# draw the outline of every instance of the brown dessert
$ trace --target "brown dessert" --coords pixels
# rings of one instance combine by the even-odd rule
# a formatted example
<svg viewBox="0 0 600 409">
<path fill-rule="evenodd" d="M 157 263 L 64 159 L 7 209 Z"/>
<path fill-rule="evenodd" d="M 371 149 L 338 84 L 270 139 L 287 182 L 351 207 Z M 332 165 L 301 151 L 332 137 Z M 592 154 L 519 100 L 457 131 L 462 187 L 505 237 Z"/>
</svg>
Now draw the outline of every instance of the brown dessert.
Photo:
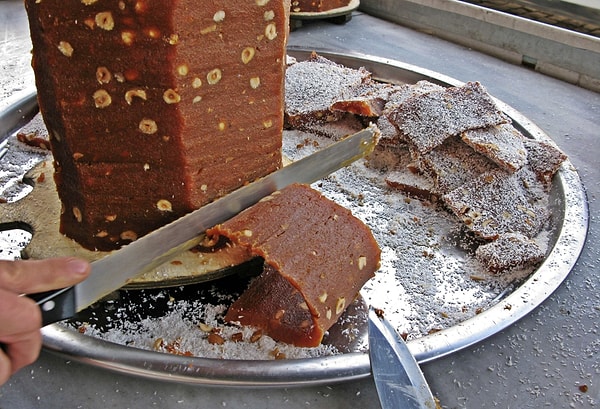
<svg viewBox="0 0 600 409">
<path fill-rule="evenodd" d="M 333 140 L 340 140 L 365 128 L 366 124 L 358 117 L 352 114 L 346 113 L 341 118 L 336 121 L 323 123 L 321 122 L 317 122 L 303 123 L 302 130 L 313 134 L 329 138 Z"/>
<path fill-rule="evenodd" d="M 538 180 L 542 182 L 547 189 L 549 189 L 553 177 L 567 157 L 563 152 L 550 142 L 529 139 L 525 139 L 524 143 L 527 153 L 529 164 L 532 170 L 537 176 Z"/>
<path fill-rule="evenodd" d="M 287 125 L 294 128 L 303 129 L 304 124 L 331 122 L 342 118 L 344 113 L 340 111 L 334 111 L 331 107 L 347 90 L 357 88 L 370 79 L 370 73 L 363 69 L 356 70 L 335 63 L 325 58 L 313 53 L 309 59 L 289 65 L 285 75 L 285 116 Z"/>
<path fill-rule="evenodd" d="M 341 91 L 343 92 L 331 106 L 331 110 L 338 111 L 349 112 L 356 115 L 364 117 L 379 117 L 382 113 L 386 103 L 391 95 L 395 91 L 395 86 L 379 83 L 374 81 L 370 81 L 359 86 Z"/>
<path fill-rule="evenodd" d="M 288 97 L 304 110 L 294 125 L 304 130 L 322 135 L 328 135 L 308 123 L 321 119 L 320 127 L 349 123 L 349 114 L 362 121 L 368 119 L 376 122 L 382 133 L 378 146 L 365 164 L 381 171 L 387 186 L 429 203 L 441 203 L 440 209 L 450 210 L 477 236 L 489 242 L 507 234 L 519 234 L 531 238 L 538 234 L 549 218 L 548 191 L 552 178 L 567 156 L 549 142 L 527 139 L 514 126 L 479 82 L 469 82 L 461 86 L 445 88 L 428 81 L 400 85 L 380 84 L 371 78 L 371 73 L 363 69 L 357 70 L 339 66 L 320 56 L 313 54 L 310 61 L 336 67 L 334 72 L 342 78 L 335 81 L 333 75 L 318 75 L 314 64 L 304 62 L 302 76 L 296 75 L 294 95 L 307 95 L 325 84 L 309 80 L 314 77 L 327 77 L 330 82 L 341 86 L 326 86 L 333 92 L 323 99 Z M 488 255 L 493 249 L 502 250 L 501 244 L 487 247 Z M 533 264 L 537 258 L 527 258 L 522 264 Z M 345 112 L 345 117 L 339 116 L 339 111 Z M 515 267 L 508 266 L 497 271 Z"/>
<path fill-rule="evenodd" d="M 323 336 L 355 298 L 363 285 L 379 267 L 380 251 L 370 230 L 348 210 L 328 199 L 308 186 L 296 184 L 277 192 L 226 222 L 207 231 L 209 235 L 225 236 L 234 245 L 247 249 L 249 255 L 262 257 L 265 262 L 264 271 L 228 310 L 225 320 L 260 328 L 268 335 L 277 340 L 300 346 L 310 347 L 319 345 Z"/>
<path fill-rule="evenodd" d="M 407 195 L 424 201 L 433 203 L 437 202 L 439 198 L 431 179 L 424 176 L 418 173 L 413 172 L 407 167 L 389 172 L 385 178 L 385 182 L 390 186 L 403 192 Z"/>
<path fill-rule="evenodd" d="M 538 234 L 549 217 L 547 208 L 529 200 L 528 188 L 523 185 L 518 173 L 510 174 L 503 170 L 497 169 L 483 174 L 442 197 L 447 206 L 479 237 L 489 240 L 494 240 L 504 233 L 513 233 L 517 232 L 531 238 Z"/>
<path fill-rule="evenodd" d="M 56 170 L 55 179 L 64 210 L 61 217 L 61 231 L 88 249 L 112 250 L 214 199 L 280 167 L 283 118 L 285 51 L 290 3 L 283 0 L 242 2 L 229 0 L 203 2 L 201 7 L 193 0 L 154 2 L 68 2 L 26 0 L 33 46 L 33 61 L 40 108 L 50 135 Z"/>
<path fill-rule="evenodd" d="M 393 90 L 389 95 L 382 112 L 377 120 L 377 124 L 382 133 L 381 135 L 380 144 L 391 145 L 406 141 L 396 126 L 389 120 L 388 115 L 398 108 L 402 102 L 412 96 L 419 95 L 435 90 L 443 90 L 444 88 L 438 85 L 425 80 L 421 80 L 414 84 L 393 85 Z"/>
<path fill-rule="evenodd" d="M 448 137 L 441 145 L 427 153 L 421 154 L 413 150 L 413 156 L 418 164 L 423 173 L 428 174 L 434 179 L 437 193 L 447 193 L 469 182 L 485 172 L 497 169 L 497 165 L 486 157 L 480 154 L 464 143 L 457 137 Z"/>
</svg>

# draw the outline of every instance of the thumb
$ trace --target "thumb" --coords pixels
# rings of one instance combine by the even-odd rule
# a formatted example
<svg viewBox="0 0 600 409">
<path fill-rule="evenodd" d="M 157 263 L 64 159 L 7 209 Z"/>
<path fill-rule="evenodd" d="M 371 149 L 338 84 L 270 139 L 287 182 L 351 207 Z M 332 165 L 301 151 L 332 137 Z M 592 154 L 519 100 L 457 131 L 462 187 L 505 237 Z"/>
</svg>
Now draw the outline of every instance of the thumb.
<svg viewBox="0 0 600 409">
<path fill-rule="evenodd" d="M 0 288 L 20 294 L 25 293 L 31 294 L 66 287 L 77 283 L 85 279 L 89 274 L 91 268 L 89 263 L 85 260 L 71 257 L 63 257 L 38 260 L 20 260 L 12 261 L 0 260 Z"/>
</svg>

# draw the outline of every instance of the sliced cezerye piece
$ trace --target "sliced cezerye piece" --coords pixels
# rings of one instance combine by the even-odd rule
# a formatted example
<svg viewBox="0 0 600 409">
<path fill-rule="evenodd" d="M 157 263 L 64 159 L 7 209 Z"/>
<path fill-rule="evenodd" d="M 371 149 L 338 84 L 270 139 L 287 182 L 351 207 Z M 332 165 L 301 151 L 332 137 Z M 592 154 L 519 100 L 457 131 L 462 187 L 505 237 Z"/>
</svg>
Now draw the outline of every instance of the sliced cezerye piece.
<svg viewBox="0 0 600 409">
<path fill-rule="evenodd" d="M 314 347 L 320 344 L 324 335 L 356 297 L 363 284 L 371 278 L 379 267 L 380 250 L 369 228 L 347 209 L 328 199 L 307 185 L 295 184 L 275 193 L 226 222 L 207 231 L 208 235 L 223 236 L 229 239 L 233 245 L 245 247 L 250 255 L 262 257 L 265 261 L 264 271 L 229 309 L 225 317 L 226 321 L 257 327 L 276 340 L 304 347 Z"/>
</svg>

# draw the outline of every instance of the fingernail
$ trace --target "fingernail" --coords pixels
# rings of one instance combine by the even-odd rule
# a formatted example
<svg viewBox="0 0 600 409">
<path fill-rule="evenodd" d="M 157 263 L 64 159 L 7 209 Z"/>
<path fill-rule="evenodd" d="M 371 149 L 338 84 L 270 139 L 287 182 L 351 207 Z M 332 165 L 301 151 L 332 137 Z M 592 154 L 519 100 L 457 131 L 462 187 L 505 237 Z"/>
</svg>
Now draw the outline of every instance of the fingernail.
<svg viewBox="0 0 600 409">
<path fill-rule="evenodd" d="M 87 261 L 79 259 L 70 259 L 67 263 L 66 267 L 68 272 L 74 274 L 81 275 L 85 274 L 89 266 L 89 264 Z"/>
</svg>

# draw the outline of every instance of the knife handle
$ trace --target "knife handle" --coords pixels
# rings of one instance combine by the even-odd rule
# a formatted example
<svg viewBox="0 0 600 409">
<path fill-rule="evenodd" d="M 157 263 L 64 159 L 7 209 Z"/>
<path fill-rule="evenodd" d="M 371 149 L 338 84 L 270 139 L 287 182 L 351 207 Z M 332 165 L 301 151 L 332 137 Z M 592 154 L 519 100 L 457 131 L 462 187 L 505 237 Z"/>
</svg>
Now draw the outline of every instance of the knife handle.
<svg viewBox="0 0 600 409">
<path fill-rule="evenodd" d="M 40 307 L 42 314 L 42 327 L 71 317 L 73 317 L 76 313 L 75 292 L 75 288 L 73 287 L 67 287 L 62 289 L 27 295 L 27 296 L 35 301 Z"/>
<path fill-rule="evenodd" d="M 42 327 L 68 318 L 72 317 L 76 314 L 75 293 L 75 287 L 66 287 L 66 288 L 39 293 L 26 295 L 29 298 L 33 299 L 40 307 L 42 315 Z M 0 350 L 6 351 L 6 345 L 0 342 Z"/>
</svg>

